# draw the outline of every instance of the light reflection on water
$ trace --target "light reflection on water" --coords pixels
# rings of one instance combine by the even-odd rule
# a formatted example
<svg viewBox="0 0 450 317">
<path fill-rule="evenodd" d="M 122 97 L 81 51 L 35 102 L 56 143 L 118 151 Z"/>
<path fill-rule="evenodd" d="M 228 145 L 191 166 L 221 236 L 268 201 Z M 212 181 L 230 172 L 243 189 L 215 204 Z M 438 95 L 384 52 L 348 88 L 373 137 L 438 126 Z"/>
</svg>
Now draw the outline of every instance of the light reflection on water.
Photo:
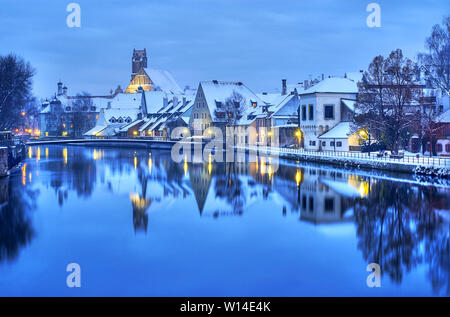
<svg viewBox="0 0 450 317">
<path fill-rule="evenodd" d="M 168 151 L 47 146 L 30 148 L 29 157 L 21 169 L 9 178 L 0 180 L 0 295 L 104 295 L 247 296 L 362 295 L 366 296 L 395 295 L 449 295 L 450 248 L 449 243 L 449 188 L 442 186 L 421 186 L 404 180 L 396 182 L 367 174 L 361 175 L 332 168 L 319 168 L 302 164 L 276 164 L 263 156 L 250 163 L 215 163 L 209 156 L 206 162 L 193 164 L 186 159 L 178 164 L 173 162 Z M 76 290 L 65 288 L 65 264 L 78 262 L 87 274 L 82 289 Z M 372 262 L 379 263 L 383 272 L 382 289 L 371 289 L 366 286 L 366 265 Z"/>
</svg>

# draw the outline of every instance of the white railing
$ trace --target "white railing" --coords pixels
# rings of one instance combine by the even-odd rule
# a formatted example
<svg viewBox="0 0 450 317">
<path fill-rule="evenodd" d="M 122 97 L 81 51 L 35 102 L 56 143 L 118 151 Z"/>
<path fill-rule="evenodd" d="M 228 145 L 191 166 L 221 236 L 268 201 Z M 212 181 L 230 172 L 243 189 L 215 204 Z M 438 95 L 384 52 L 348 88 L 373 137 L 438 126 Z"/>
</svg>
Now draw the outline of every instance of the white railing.
<svg viewBox="0 0 450 317">
<path fill-rule="evenodd" d="M 409 164 L 414 165 L 420 165 L 442 167 L 450 167 L 450 158 L 442 157 L 434 157 L 405 155 L 402 157 L 394 158 L 389 155 L 378 156 L 376 152 L 367 153 L 344 151 L 310 151 L 302 149 L 269 147 L 271 146 L 262 147 L 260 146 L 248 146 L 244 148 L 254 151 L 258 151 L 264 153 L 274 153 L 272 154 L 281 153 L 290 153 L 300 155 L 320 158 L 341 159 L 368 161 Z"/>
</svg>

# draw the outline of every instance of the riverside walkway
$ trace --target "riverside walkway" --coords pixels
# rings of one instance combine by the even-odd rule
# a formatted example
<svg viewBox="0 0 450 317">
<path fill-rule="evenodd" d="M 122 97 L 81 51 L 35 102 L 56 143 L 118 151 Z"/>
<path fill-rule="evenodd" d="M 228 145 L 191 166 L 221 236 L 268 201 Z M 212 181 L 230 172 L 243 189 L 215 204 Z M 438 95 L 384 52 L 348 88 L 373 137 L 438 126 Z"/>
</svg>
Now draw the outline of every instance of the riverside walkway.
<svg viewBox="0 0 450 317">
<path fill-rule="evenodd" d="M 450 158 L 438 157 L 432 157 L 412 155 L 406 155 L 400 158 L 392 158 L 388 156 L 377 157 L 377 153 L 372 152 L 371 154 L 358 152 L 320 151 L 309 151 L 302 149 L 297 149 L 270 147 L 263 147 L 249 146 L 241 147 L 237 146 L 236 148 L 242 150 L 256 151 L 261 154 L 272 155 L 287 159 L 345 166 L 349 166 L 382 169 L 393 171 L 412 173 L 419 173 L 430 174 L 436 173 L 435 169 L 439 169 L 443 176 L 450 174 Z"/>
</svg>

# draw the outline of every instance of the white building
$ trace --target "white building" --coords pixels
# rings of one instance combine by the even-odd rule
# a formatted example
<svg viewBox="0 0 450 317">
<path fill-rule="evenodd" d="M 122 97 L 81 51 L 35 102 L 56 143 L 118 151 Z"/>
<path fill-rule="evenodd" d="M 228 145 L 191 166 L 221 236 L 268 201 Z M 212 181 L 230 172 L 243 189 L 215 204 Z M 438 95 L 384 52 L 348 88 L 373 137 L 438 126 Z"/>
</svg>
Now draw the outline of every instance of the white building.
<svg viewBox="0 0 450 317">
<path fill-rule="evenodd" d="M 330 149 L 335 147 L 336 143 L 331 147 L 331 139 L 325 139 L 321 142 L 320 137 L 330 132 L 329 136 L 339 135 L 341 137 L 347 135 L 352 135 L 351 124 L 344 124 L 338 125 L 342 122 L 351 122 L 358 89 L 356 81 L 346 78 L 331 77 L 323 80 L 309 88 L 303 91 L 299 92 L 300 98 L 300 143 L 302 147 L 308 150 Z M 347 141 L 347 145 L 342 141 L 342 147 L 338 150 L 345 151 L 349 151 L 349 145 L 357 145 Z M 337 129 L 334 133 L 332 129 Z"/>
</svg>

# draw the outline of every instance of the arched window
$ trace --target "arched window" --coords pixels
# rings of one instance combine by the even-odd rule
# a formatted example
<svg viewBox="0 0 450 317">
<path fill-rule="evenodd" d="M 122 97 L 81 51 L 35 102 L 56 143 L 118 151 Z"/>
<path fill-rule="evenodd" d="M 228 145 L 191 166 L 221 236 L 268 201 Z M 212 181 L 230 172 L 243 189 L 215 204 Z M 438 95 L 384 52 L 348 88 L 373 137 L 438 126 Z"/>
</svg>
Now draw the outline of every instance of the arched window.
<svg viewBox="0 0 450 317">
<path fill-rule="evenodd" d="M 115 123 L 116 121 L 117 120 L 113 117 L 109 120 L 111 123 Z"/>
</svg>

